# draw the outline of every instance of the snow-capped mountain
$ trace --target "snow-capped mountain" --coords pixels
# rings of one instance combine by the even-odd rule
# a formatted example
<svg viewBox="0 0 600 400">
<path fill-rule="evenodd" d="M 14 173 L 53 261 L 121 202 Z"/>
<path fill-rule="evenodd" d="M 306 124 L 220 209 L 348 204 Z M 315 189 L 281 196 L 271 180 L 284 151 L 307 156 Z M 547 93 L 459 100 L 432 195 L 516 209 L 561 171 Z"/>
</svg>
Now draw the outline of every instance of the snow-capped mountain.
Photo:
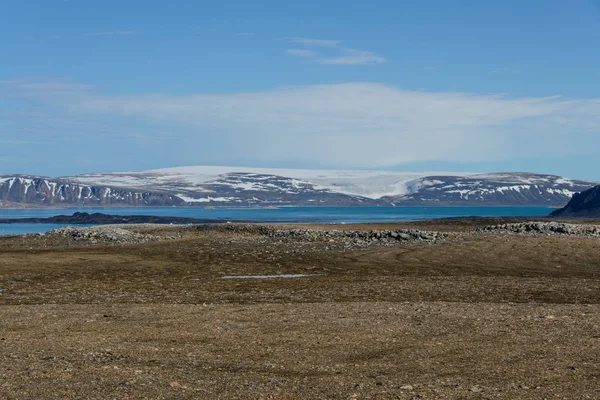
<svg viewBox="0 0 600 400">
<path fill-rule="evenodd" d="M 134 191 L 116 187 L 80 184 L 67 180 L 18 175 L 9 177 L 0 175 L 0 206 L 25 204 L 42 205 L 60 205 L 69 206 L 73 205 L 86 206 L 146 206 L 185 205 L 184 201 L 167 193 L 141 191 Z"/>
<path fill-rule="evenodd" d="M 527 173 L 496 173 L 494 174 L 477 174 L 459 177 L 453 176 L 430 176 L 411 181 L 411 192 L 390 198 L 390 199 L 399 203 L 409 204 L 420 204 L 479 205 L 547 205 L 551 206 L 564 205 L 575 193 L 585 190 L 594 185 L 594 182 L 566 179 L 558 176 Z"/>
<path fill-rule="evenodd" d="M 409 172 L 389 171 L 278 169 L 231 167 L 193 166 L 162 169 L 148 171 L 100 174 L 89 174 L 65 178 L 82 183 L 124 187 L 166 190 L 179 190 L 183 192 L 201 192 L 209 185 L 217 185 L 222 188 L 228 186 L 233 189 L 267 191 L 286 191 L 285 187 L 280 187 L 272 182 L 265 182 L 266 177 L 309 185 L 312 190 L 325 190 L 330 192 L 376 199 L 386 196 L 402 195 L 408 192 L 407 184 L 416 179 L 432 175 L 449 176 L 465 176 L 471 174 L 446 172 Z"/>
<path fill-rule="evenodd" d="M 369 205 L 538 205 L 561 206 L 567 203 L 573 194 L 594 186 L 596 182 L 565 179 L 559 176 L 524 173 L 503 173 L 487 174 L 440 172 L 409 173 L 394 171 L 304 170 L 225 167 L 182 167 L 138 172 L 88 174 L 54 179 L 28 176 L 0 176 L 0 204 L 74 205 L 187 206 L 253 206 L 318 205 L 322 206 Z"/>
</svg>

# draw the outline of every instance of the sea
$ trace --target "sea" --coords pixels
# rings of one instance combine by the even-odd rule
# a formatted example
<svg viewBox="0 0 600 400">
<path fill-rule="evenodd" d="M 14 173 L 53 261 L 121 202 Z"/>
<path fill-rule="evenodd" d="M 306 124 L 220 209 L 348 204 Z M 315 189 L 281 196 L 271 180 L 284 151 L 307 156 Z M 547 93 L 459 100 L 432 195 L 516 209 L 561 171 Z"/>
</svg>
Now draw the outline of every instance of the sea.
<svg viewBox="0 0 600 400">
<path fill-rule="evenodd" d="M 141 215 L 187 217 L 218 220 L 225 222 L 247 221 L 261 223 L 292 223 L 341 224 L 377 222 L 404 222 L 433 219 L 460 217 L 516 217 L 525 216 L 529 217 L 546 216 L 555 209 L 547 207 L 519 206 L 483 206 L 477 207 L 455 206 L 423 207 L 285 207 L 269 209 L 249 208 L 217 208 L 213 209 L 197 208 L 81 208 L 47 209 L 0 209 L 0 218 L 41 218 L 59 215 L 70 215 L 76 212 L 100 213 L 116 215 Z M 12 224 L 0 224 L 0 235 L 40 233 L 67 226 L 67 224 L 46 224 L 14 223 Z"/>
</svg>

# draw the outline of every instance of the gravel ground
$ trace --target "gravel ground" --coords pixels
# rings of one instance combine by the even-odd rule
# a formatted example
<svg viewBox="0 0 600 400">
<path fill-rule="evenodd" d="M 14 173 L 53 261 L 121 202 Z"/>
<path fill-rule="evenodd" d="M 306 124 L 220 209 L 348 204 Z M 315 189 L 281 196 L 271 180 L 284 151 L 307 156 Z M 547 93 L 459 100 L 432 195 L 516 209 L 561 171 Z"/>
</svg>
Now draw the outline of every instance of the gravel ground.
<svg viewBox="0 0 600 400">
<path fill-rule="evenodd" d="M 600 399 L 600 239 L 589 233 L 590 224 L 563 227 L 564 233 L 528 220 L 515 233 L 513 225 L 485 230 L 490 220 L 464 220 L 398 224 L 338 227 L 236 225 L 177 227 L 153 226 L 101 227 L 41 235 L 0 237 L 0 399 L 526 399 Z M 222 279 L 234 276 L 254 279 Z"/>
</svg>

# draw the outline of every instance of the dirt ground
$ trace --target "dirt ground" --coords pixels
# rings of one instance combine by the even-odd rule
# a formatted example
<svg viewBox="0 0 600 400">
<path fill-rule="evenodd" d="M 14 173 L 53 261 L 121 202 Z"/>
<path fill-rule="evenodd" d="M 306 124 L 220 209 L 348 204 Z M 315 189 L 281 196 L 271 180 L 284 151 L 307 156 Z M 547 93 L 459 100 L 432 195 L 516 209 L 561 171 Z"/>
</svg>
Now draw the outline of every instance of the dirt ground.
<svg viewBox="0 0 600 400">
<path fill-rule="evenodd" d="M 0 399 L 600 399 L 600 238 L 475 234 L 475 229 L 498 221 L 465 219 L 404 224 L 370 224 L 359 229 L 409 228 L 459 233 L 454 239 L 435 243 L 404 243 L 344 251 L 331 250 L 329 242 L 285 242 L 250 234 L 239 234 L 190 228 L 141 228 L 137 230 L 178 239 L 126 245 L 92 244 L 39 236 L 0 237 Z M 226 276 L 306 274 L 311 276 L 288 279 L 222 279 Z"/>
</svg>

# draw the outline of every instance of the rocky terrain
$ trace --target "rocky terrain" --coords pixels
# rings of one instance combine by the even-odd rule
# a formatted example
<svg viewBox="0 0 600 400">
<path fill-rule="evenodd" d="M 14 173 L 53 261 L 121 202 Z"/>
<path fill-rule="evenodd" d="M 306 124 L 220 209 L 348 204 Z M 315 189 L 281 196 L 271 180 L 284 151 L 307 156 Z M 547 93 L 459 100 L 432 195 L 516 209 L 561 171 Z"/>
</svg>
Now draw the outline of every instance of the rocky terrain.
<svg viewBox="0 0 600 400">
<path fill-rule="evenodd" d="M 347 251 L 376 246 L 392 246 L 406 244 L 428 243 L 433 244 L 450 240 L 459 240 L 469 237 L 473 238 L 486 234 L 521 234 L 543 236 L 585 237 L 600 238 L 600 225 L 541 221 L 526 221 L 522 222 L 487 225 L 468 232 L 445 232 L 416 229 L 376 229 L 362 230 L 354 229 L 302 228 L 282 229 L 281 226 L 240 223 L 212 224 L 172 227 L 156 224 L 104 225 L 93 227 L 66 227 L 39 234 L 32 234 L 33 237 L 54 239 L 60 237 L 75 241 L 103 244 L 111 243 L 124 244 L 145 243 L 150 241 L 171 240 L 181 236 L 186 232 L 201 232 L 205 234 L 224 234 L 231 238 L 232 242 L 255 242 L 302 246 L 306 249 L 306 244 L 315 244 L 318 251 L 324 249 L 318 244 L 326 244 L 326 249 Z M 178 235 L 154 235 L 148 232 L 154 230 L 158 232 L 179 231 Z"/>
<path fill-rule="evenodd" d="M 227 224 L 186 226 L 143 224 L 61 229 L 50 233 L 0 237 L 0 399 L 158 398 L 165 399 L 527 399 L 597 399 L 599 374 L 600 276 L 597 269 L 600 250 L 596 221 L 587 220 L 577 223 L 491 218 L 465 218 L 439 221 L 337 226 Z"/>
<path fill-rule="evenodd" d="M 180 237 L 191 230 L 216 235 L 224 234 L 229 237 L 228 243 L 272 243 L 288 246 L 292 244 L 298 247 L 302 247 L 302 251 L 322 250 L 325 244 L 327 250 L 348 251 L 375 246 L 391 246 L 404 243 L 435 243 L 447 239 L 449 234 L 412 229 L 380 230 L 365 230 L 311 229 L 296 228 L 292 229 L 282 229 L 278 226 L 248 224 L 240 223 L 179 226 L 172 235 L 164 233 L 174 231 L 173 227 L 155 224 L 105 225 L 90 227 L 68 227 L 52 230 L 46 233 L 29 235 L 36 241 L 38 246 L 56 245 L 60 243 L 65 244 L 72 242 L 94 244 L 115 244 L 124 245 L 144 243 L 155 241 L 172 240 Z"/>
<path fill-rule="evenodd" d="M 594 187 L 576 194 L 573 197 L 566 206 L 561 209 L 552 212 L 551 216 L 555 217 L 570 218 L 576 217 L 595 218 L 600 217 L 600 186 L 596 186 Z"/>
<path fill-rule="evenodd" d="M 54 230 L 38 236 L 43 237 L 59 237 L 78 242 L 84 241 L 93 244 L 119 244 L 123 245 L 144 243 L 168 239 L 173 239 L 178 236 L 158 236 L 136 232 L 131 229 L 124 229 L 118 226 L 105 225 L 96 227 L 67 227 Z"/>
<path fill-rule="evenodd" d="M 441 173 L 434 174 L 387 171 L 330 171 L 288 170 L 222 167 L 187 167 L 141 172 L 90 174 L 58 178 L 26 176 L 0 176 L 0 207 L 31 206 L 204 206 L 266 207 L 281 206 L 361 206 L 426 205 L 517 205 L 562 206 L 568 202 L 573 194 L 594 186 L 596 182 L 566 179 L 559 176 L 525 173 L 463 174 Z"/>
<path fill-rule="evenodd" d="M 483 232 L 508 233 L 520 234 L 543 235 L 581 236 L 582 237 L 600 237 L 600 225 L 580 224 L 553 222 L 523 222 L 519 223 L 513 223 L 488 226 L 480 230 Z"/>
</svg>

